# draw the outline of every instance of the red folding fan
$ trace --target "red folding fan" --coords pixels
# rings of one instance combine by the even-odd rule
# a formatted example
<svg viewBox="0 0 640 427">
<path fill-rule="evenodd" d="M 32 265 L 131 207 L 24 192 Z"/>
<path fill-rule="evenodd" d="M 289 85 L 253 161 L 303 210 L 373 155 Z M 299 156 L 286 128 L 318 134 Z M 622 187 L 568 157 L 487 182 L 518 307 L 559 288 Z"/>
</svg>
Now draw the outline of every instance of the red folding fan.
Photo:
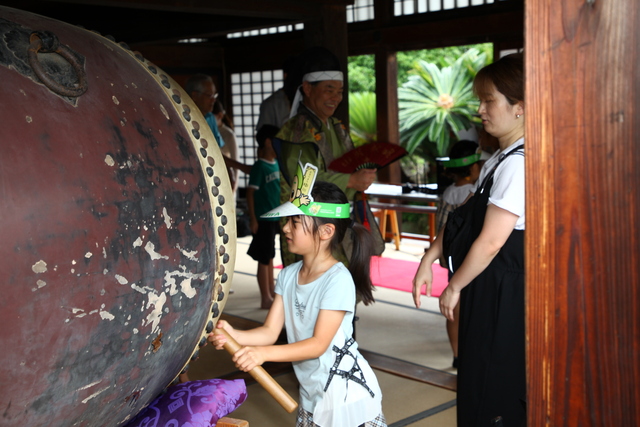
<svg viewBox="0 0 640 427">
<path fill-rule="evenodd" d="M 367 168 L 372 169 L 379 169 L 408 154 L 406 150 L 399 145 L 385 142 L 372 142 L 357 147 L 331 162 L 328 168 L 334 171 L 342 173 L 353 173 L 358 170 Z"/>
</svg>

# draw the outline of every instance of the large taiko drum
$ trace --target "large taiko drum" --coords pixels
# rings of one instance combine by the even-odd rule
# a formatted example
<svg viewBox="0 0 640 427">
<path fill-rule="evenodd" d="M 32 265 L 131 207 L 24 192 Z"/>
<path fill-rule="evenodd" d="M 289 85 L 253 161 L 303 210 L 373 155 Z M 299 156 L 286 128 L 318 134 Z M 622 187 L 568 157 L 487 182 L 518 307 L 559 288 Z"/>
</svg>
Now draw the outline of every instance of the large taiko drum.
<svg viewBox="0 0 640 427">
<path fill-rule="evenodd" d="M 235 212 L 227 173 L 214 137 L 194 103 L 173 80 L 137 53 L 98 34 L 54 20 L 0 6 L 0 241 L 3 248 L 0 262 L 0 426 L 117 426 L 136 415 L 185 369 L 223 309 L 233 269 L 235 244 Z"/>
</svg>

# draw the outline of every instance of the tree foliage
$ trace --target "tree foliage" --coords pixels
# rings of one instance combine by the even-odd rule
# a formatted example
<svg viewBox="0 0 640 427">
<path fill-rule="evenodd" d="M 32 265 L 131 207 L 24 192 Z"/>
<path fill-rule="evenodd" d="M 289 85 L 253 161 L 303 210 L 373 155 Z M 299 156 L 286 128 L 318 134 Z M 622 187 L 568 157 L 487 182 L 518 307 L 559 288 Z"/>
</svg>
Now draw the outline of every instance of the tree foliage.
<svg viewBox="0 0 640 427">
<path fill-rule="evenodd" d="M 491 59 L 493 55 L 493 47 L 491 43 L 485 43 L 483 44 L 456 46 L 441 48 L 397 52 L 398 76 L 398 88 L 408 81 L 410 75 L 415 74 L 415 65 L 419 60 L 434 64 L 441 68 L 452 64 L 458 58 L 471 49 L 476 49 L 481 54 L 485 54 L 488 59 Z"/>
<path fill-rule="evenodd" d="M 348 65 L 349 87 L 349 93 L 368 92 L 375 92 L 376 87 L 375 70 L 375 60 L 374 55 L 362 55 L 349 57 Z"/>
<path fill-rule="evenodd" d="M 456 58 L 450 56 L 439 58 L 440 66 L 420 59 L 414 63 L 413 73 L 405 84 L 398 90 L 400 129 L 400 139 L 408 152 L 419 154 L 431 159 L 447 155 L 452 134 L 470 128 L 478 120 L 474 116 L 479 104 L 472 91 L 472 83 L 476 73 L 489 61 L 486 54 L 472 48 Z"/>
<path fill-rule="evenodd" d="M 398 87 L 401 87 L 413 73 L 414 65 L 419 59 L 442 67 L 451 63 L 471 48 L 475 48 L 481 53 L 485 53 L 488 58 L 492 58 L 493 52 L 493 48 L 491 43 L 486 43 L 482 44 L 469 45 L 397 52 L 398 82 Z M 375 72 L 375 60 L 374 55 L 362 55 L 358 56 L 350 56 L 348 62 L 349 92 L 375 92 L 376 79 Z"/>
</svg>

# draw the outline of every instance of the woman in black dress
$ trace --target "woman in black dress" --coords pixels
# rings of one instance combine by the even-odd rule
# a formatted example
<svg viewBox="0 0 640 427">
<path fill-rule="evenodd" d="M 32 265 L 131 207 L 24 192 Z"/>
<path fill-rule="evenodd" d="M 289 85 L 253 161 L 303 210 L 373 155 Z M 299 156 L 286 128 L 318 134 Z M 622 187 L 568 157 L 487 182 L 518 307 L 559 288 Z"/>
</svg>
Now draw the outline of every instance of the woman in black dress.
<svg viewBox="0 0 640 427">
<path fill-rule="evenodd" d="M 474 191 L 466 203 L 473 203 L 472 243 L 466 256 L 440 297 L 440 309 L 447 318 L 453 320 L 454 307 L 460 301 L 459 360 L 457 394 L 457 410 L 458 426 L 473 427 L 496 426 L 518 427 L 526 425 L 526 390 L 524 308 L 524 217 L 525 212 L 524 187 L 524 87 L 522 55 L 508 55 L 481 70 L 474 79 L 474 91 L 480 100 L 479 112 L 485 131 L 499 139 L 500 148 L 484 165 Z M 416 307 L 420 307 L 420 291 L 426 284 L 428 296 L 431 291 L 432 278 L 431 265 L 442 254 L 442 232 L 424 255 L 414 280 L 413 296 Z"/>
</svg>

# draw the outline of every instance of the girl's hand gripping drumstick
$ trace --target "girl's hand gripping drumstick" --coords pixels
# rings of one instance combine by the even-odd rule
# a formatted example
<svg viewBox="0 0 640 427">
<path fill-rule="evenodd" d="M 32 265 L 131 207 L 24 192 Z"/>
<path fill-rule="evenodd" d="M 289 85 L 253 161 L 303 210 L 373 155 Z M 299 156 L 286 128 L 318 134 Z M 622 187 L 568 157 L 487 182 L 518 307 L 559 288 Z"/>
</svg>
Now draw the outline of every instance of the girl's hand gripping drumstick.
<svg viewBox="0 0 640 427">
<path fill-rule="evenodd" d="M 257 366 L 248 372 L 287 412 L 291 413 L 298 407 L 297 403 L 272 377 L 266 372 L 262 366 Z M 224 329 L 215 329 L 214 333 L 220 335 L 225 335 L 227 341 L 224 345 L 224 349 L 233 356 L 241 347 Z"/>
</svg>

